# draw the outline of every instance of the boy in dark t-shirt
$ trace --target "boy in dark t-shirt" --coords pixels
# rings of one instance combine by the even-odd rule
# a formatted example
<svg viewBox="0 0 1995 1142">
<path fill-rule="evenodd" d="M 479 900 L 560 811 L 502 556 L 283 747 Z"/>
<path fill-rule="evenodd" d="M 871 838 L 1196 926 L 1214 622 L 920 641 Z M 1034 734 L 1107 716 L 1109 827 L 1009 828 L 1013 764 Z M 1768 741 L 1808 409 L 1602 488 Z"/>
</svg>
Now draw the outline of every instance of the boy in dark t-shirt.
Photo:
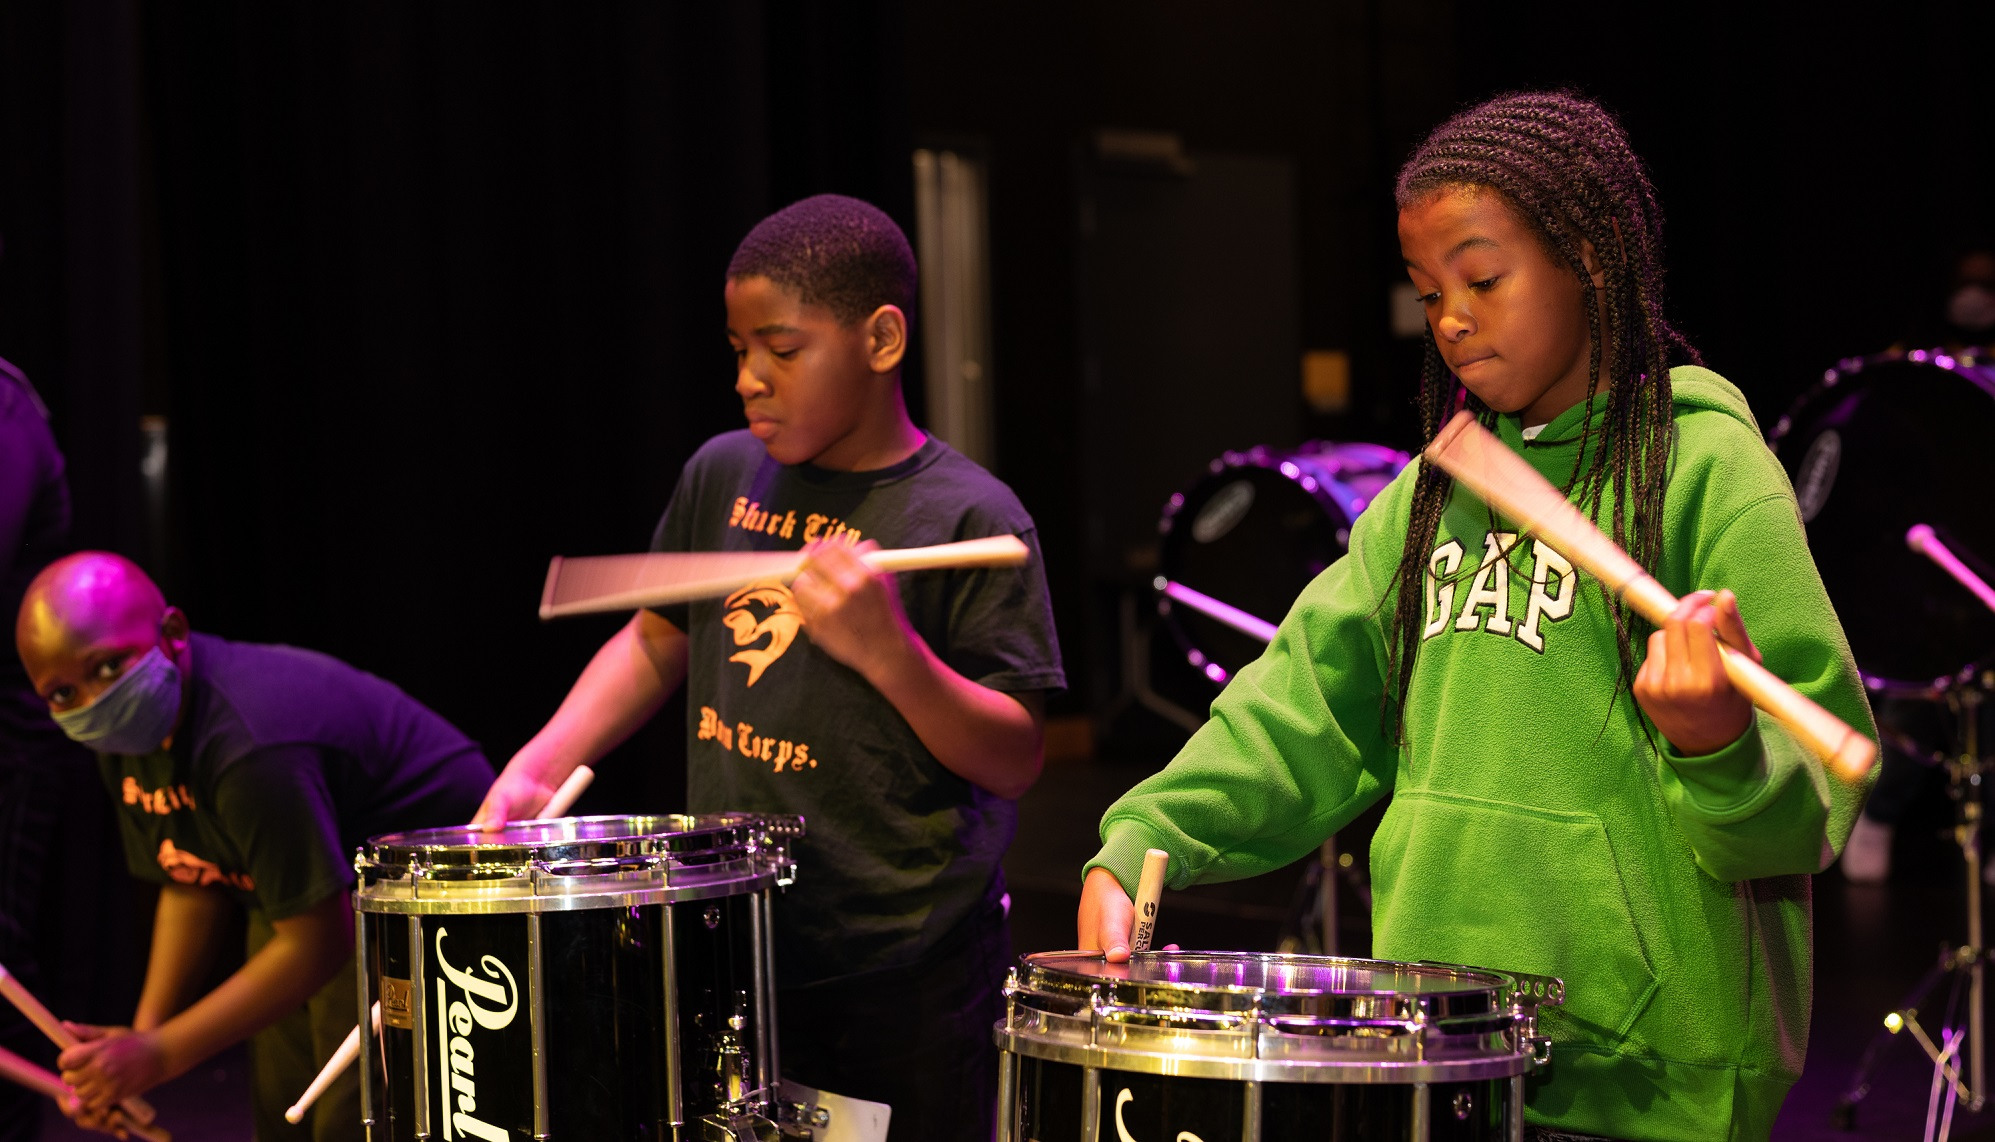
<svg viewBox="0 0 1995 1142">
<path fill-rule="evenodd" d="M 640 613 L 597 654 L 549 724 L 511 760 L 478 815 L 484 824 L 541 801 L 573 767 L 596 760 L 651 715 L 681 681 L 688 687 L 690 808 L 804 814 L 798 883 L 776 907 L 779 1039 L 783 1075 L 816 1088 L 889 1104 L 891 1140 L 988 1142 L 994 1120 L 996 1061 L 991 1035 L 1008 948 L 999 862 L 1015 831 L 1015 802 L 1041 768 L 1042 693 L 1064 684 L 1031 520 L 1005 485 L 910 422 L 899 389 L 916 273 L 904 234 L 881 212 L 853 199 L 820 195 L 766 218 L 740 245 L 726 277 L 727 325 L 749 428 L 713 438 L 688 462 L 652 544 L 659 551 L 808 550 L 810 557 L 795 581 L 756 583 L 725 598 Z M 1017 533 L 1033 552 L 1027 566 L 891 576 L 870 570 L 854 545 L 921 546 Z"/>
<path fill-rule="evenodd" d="M 97 752 L 102 779 L 116 803 L 127 860 L 135 876 L 161 884 L 146 982 L 130 1028 L 94 1028 L 58 1060 L 83 1104 L 74 1117 L 100 1128 L 111 1105 L 178 1075 L 243 1037 L 250 1036 L 257 1137 L 360 1138 L 357 1084 L 349 1073 L 313 1107 L 307 1128 L 288 1127 L 282 1116 L 355 1022 L 350 852 L 367 836 L 463 820 L 489 783 L 492 771 L 474 743 L 391 684 L 321 654 L 287 647 L 236 643 L 195 633 L 139 568 L 114 554 L 86 552 L 53 563 L 29 585 L 17 621 L 16 642 L 29 676 L 63 732 Z M 219 922 L 232 901 L 249 910 L 250 954 L 244 966 L 204 997 L 192 992 L 207 976 Z"/>
</svg>

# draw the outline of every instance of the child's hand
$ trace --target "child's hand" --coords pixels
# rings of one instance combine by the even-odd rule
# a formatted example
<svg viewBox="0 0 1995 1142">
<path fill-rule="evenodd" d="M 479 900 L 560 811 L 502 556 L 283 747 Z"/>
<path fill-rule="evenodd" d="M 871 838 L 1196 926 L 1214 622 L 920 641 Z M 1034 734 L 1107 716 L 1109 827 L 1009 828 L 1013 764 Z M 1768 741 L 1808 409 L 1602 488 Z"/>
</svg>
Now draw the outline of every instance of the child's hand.
<svg viewBox="0 0 1995 1142">
<path fill-rule="evenodd" d="M 1684 597 L 1660 629 L 1649 635 L 1647 656 L 1632 686 L 1636 700 L 1676 751 L 1685 756 L 1700 756 L 1718 751 L 1739 738 L 1751 724 L 1754 709 L 1749 699 L 1732 685 L 1719 656 L 1719 640 L 1758 662 L 1761 656 L 1747 634 L 1732 591 L 1698 591 Z"/>
<path fill-rule="evenodd" d="M 73 1110 L 68 1104 L 63 1109 L 82 1125 L 109 1132 L 115 1129 L 112 1120 L 118 1103 L 152 1088 L 167 1076 L 165 1055 L 152 1032 L 135 1032 L 125 1027 L 101 1027 L 72 1023 L 64 1024 L 83 1041 L 64 1050 L 58 1060 L 62 1078 L 75 1092 L 80 1105 Z"/>
<path fill-rule="evenodd" d="M 495 831 L 504 827 L 508 820 L 529 818 L 554 795 L 555 788 L 532 773 L 532 766 L 516 754 L 488 790 L 471 823 L 471 827 L 483 831 Z"/>
<path fill-rule="evenodd" d="M 790 586 L 805 621 L 805 630 L 811 641 L 835 660 L 876 681 L 879 671 L 892 669 L 908 658 L 915 637 L 908 626 L 892 574 L 871 568 L 859 556 L 878 547 L 870 541 L 856 545 L 840 540 L 817 541 L 805 547 L 805 565 Z"/>
<path fill-rule="evenodd" d="M 1127 962 L 1130 956 L 1130 944 L 1134 915 L 1132 899 L 1116 877 L 1107 868 L 1097 867 L 1089 871 L 1085 879 L 1077 917 L 1077 947 L 1082 950 L 1100 950 L 1105 952 L 1107 961 L 1113 963 Z"/>
</svg>

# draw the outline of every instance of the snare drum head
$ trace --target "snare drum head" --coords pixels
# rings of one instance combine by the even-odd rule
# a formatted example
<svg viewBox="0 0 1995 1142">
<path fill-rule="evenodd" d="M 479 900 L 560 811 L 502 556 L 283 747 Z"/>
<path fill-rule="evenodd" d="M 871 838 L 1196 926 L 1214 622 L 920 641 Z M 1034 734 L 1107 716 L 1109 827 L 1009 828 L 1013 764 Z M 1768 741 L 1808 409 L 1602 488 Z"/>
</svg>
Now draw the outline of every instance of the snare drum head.
<svg viewBox="0 0 1995 1142">
<path fill-rule="evenodd" d="M 1216 459 L 1205 477 L 1167 504 L 1163 518 L 1160 567 L 1164 577 L 1270 623 L 1279 623 L 1306 585 L 1346 551 L 1351 523 L 1408 461 L 1407 454 L 1373 444 L 1317 442 L 1292 451 L 1257 448 Z M 1172 606 L 1165 612 L 1167 623 L 1197 668 L 1220 684 L 1261 654 L 1263 643 L 1186 606 Z"/>
<path fill-rule="evenodd" d="M 692 815 L 602 816 L 514 822 L 491 832 L 460 826 L 426 829 L 375 837 L 367 842 L 355 861 L 360 883 L 356 896 L 362 911 L 447 911 L 459 906 L 451 898 L 474 899 L 489 910 L 534 910 L 617 906 L 646 899 L 672 900 L 749 890 L 763 881 L 794 872 L 788 856 L 789 840 L 803 833 L 802 818 L 738 813 Z"/>
<path fill-rule="evenodd" d="M 1995 651 L 1995 615 L 1930 560 L 1906 546 L 1906 532 L 1916 524 L 1928 524 L 1946 544 L 1985 577 L 1995 559 L 1995 509 L 1988 501 L 1987 450 L 1995 435 L 1995 371 L 1985 361 L 1933 351 L 1844 362 L 1791 408 L 1775 427 L 1770 441 L 1793 482 L 1813 556 L 1861 670 L 1872 676 L 1918 682 L 1952 674 Z"/>
<path fill-rule="evenodd" d="M 1010 1004 L 998 1038 L 1005 1049 L 1030 1057 L 1135 1072 L 1209 1078 L 1321 1083 L 1479 1080 L 1523 1073 L 1532 1065 L 1529 1050 L 1520 1046 L 1517 1021 L 1522 1004 L 1561 1001 L 1562 984 L 1455 965 L 1253 953 L 1172 951 L 1137 953 L 1125 964 L 1109 964 L 1099 952 L 1073 951 L 1025 956 L 1005 990 Z"/>
<path fill-rule="evenodd" d="M 1127 963 L 1109 963 L 1099 952 L 1065 951 L 1024 956 L 1020 978 L 1032 990 L 1048 995 L 1104 1000 L 1132 1010 L 1174 1008 L 1181 1011 L 1217 1014 L 1256 1010 L 1270 1016 L 1396 1019 L 1412 1018 L 1415 1009 L 1425 1009 L 1429 1018 L 1485 1015 L 1502 1010 L 1506 978 L 1500 974 L 1457 965 L 1255 953 L 1166 951 L 1133 954 Z"/>
</svg>

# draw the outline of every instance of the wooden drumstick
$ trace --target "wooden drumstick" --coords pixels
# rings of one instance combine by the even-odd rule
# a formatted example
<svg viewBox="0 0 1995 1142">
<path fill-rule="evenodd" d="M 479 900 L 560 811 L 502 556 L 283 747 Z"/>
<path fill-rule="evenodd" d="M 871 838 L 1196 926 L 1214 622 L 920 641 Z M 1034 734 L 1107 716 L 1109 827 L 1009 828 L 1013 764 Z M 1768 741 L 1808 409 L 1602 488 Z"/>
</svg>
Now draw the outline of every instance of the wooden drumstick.
<svg viewBox="0 0 1995 1142">
<path fill-rule="evenodd" d="M 1675 597 L 1605 535 L 1568 498 L 1517 454 L 1485 430 L 1466 409 L 1444 426 L 1423 454 L 1474 494 L 1561 553 L 1572 564 L 1588 572 L 1648 620 L 1661 626 L 1678 605 Z M 1729 680 L 1757 706 L 1784 724 L 1811 750 L 1842 775 L 1853 780 L 1867 772 L 1876 757 L 1874 743 L 1746 655 L 1720 643 L 1720 656 Z"/>
<path fill-rule="evenodd" d="M 1146 852 L 1134 902 L 1135 927 L 1130 944 L 1131 954 L 1148 951 L 1154 935 L 1156 918 L 1170 855 L 1162 849 L 1150 848 Z"/>
<path fill-rule="evenodd" d="M 536 819 L 558 818 L 566 815 L 572 805 L 593 781 L 594 771 L 588 765 L 577 766 L 555 791 L 539 812 Z"/>
<path fill-rule="evenodd" d="M 285 1111 L 285 1119 L 294 1125 L 301 1122 L 305 1114 L 337 1077 L 357 1058 L 359 1046 L 359 1029 L 357 1025 L 345 1038 L 297 1102 Z M 563 817 L 593 780 L 594 772 L 590 766 L 578 766 L 556 790 L 539 812 L 536 819 Z M 371 1009 L 373 1028 L 378 1035 L 381 1022 L 379 1001 Z"/>
<path fill-rule="evenodd" d="M 7 969 L 0 964 L 0 994 L 16 1007 L 59 1048 L 66 1050 L 81 1041 Z M 139 1124 L 147 1124 L 155 1119 L 156 1113 L 149 1103 L 136 1095 L 119 1103 L 131 1120 Z"/>
<path fill-rule="evenodd" d="M 762 552 L 669 552 L 552 559 L 538 612 L 542 619 L 594 612 L 628 610 L 722 596 L 754 583 L 769 580 L 789 581 L 801 570 L 805 557 L 801 550 Z M 920 548 L 867 551 L 859 557 L 876 570 L 895 572 L 931 569 L 1021 565 L 1029 556 L 1029 547 L 1015 535 L 1001 535 Z"/>
<path fill-rule="evenodd" d="M 1908 529 L 1905 539 L 1910 550 L 1924 555 L 1947 573 L 1991 610 L 1995 612 L 1995 590 L 1962 562 L 1938 536 L 1930 525 L 1919 523 Z"/>
<path fill-rule="evenodd" d="M 74 1093 L 57 1075 L 10 1051 L 0 1047 L 0 1077 L 49 1097 L 60 1105 Z M 113 1112 L 113 1124 L 131 1135 L 153 1142 L 171 1142 L 171 1133 L 156 1124 L 133 1122 L 121 1108 Z"/>
<path fill-rule="evenodd" d="M 326 1064 L 294 1105 L 287 1109 L 284 1116 L 286 1121 L 294 1125 L 301 1123 L 308 1110 L 334 1081 L 354 1062 L 359 1050 L 359 1029 L 357 1025 L 335 1050 Z M 373 1031 L 378 1035 L 381 1025 L 380 1005 L 377 1000 L 371 1011 Z"/>
</svg>

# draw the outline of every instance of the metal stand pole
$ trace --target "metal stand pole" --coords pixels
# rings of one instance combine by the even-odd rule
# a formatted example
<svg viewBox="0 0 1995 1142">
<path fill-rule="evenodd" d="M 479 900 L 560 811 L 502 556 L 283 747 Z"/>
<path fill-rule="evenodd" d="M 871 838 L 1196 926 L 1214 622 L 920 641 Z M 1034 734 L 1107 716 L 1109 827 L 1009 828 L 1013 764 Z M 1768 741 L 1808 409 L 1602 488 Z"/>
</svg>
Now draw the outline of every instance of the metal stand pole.
<svg viewBox="0 0 1995 1142">
<path fill-rule="evenodd" d="M 1868 1076 L 1880 1047 L 1887 1038 L 1907 1029 L 1934 1063 L 1934 1099 L 1945 1096 L 1946 1114 L 1929 1114 L 1925 1137 L 1931 1142 L 1944 1142 L 1950 1131 L 1952 1106 L 1957 1098 L 1973 1113 L 1982 1110 L 1988 1102 L 1986 1043 L 1985 992 L 1987 951 L 1984 942 L 1981 824 L 1983 816 L 1981 795 L 1985 765 L 1977 740 L 1980 709 L 1995 675 L 1974 667 L 1964 672 L 1932 696 L 1943 697 L 1957 721 L 1958 751 L 1947 762 L 1949 796 L 1956 802 L 1955 840 L 1962 854 L 1966 890 L 1967 942 L 1943 949 L 1938 963 L 1884 1020 L 1884 1029 L 1865 1050 L 1848 1088 L 1832 1114 L 1838 1129 L 1854 1130 L 1856 1106 L 1870 1093 Z M 1949 975 L 1954 977 L 1953 997 L 1947 1004 L 1939 1037 L 1946 1047 L 1935 1044 L 1918 1021 L 1918 1006 L 1939 982 Z M 1966 1029 L 1958 1027 L 1961 983 L 1967 991 Z M 1966 1065 L 1964 1076 L 1959 1065 L 1964 1054 Z"/>
<path fill-rule="evenodd" d="M 1953 765 L 1961 771 L 1955 786 L 1961 789 L 1960 823 L 1956 833 L 1965 856 L 1968 906 L 1968 943 L 1961 956 L 1970 962 L 1968 1036 L 1970 1111 L 1980 1112 L 1987 1100 L 1984 994 L 1986 958 L 1983 937 L 1983 884 L 1980 836 L 1982 767 L 1978 743 L 1978 716 L 1983 693 L 1977 686 L 1957 688 L 1949 697 L 1961 725 L 1961 750 Z"/>
</svg>

